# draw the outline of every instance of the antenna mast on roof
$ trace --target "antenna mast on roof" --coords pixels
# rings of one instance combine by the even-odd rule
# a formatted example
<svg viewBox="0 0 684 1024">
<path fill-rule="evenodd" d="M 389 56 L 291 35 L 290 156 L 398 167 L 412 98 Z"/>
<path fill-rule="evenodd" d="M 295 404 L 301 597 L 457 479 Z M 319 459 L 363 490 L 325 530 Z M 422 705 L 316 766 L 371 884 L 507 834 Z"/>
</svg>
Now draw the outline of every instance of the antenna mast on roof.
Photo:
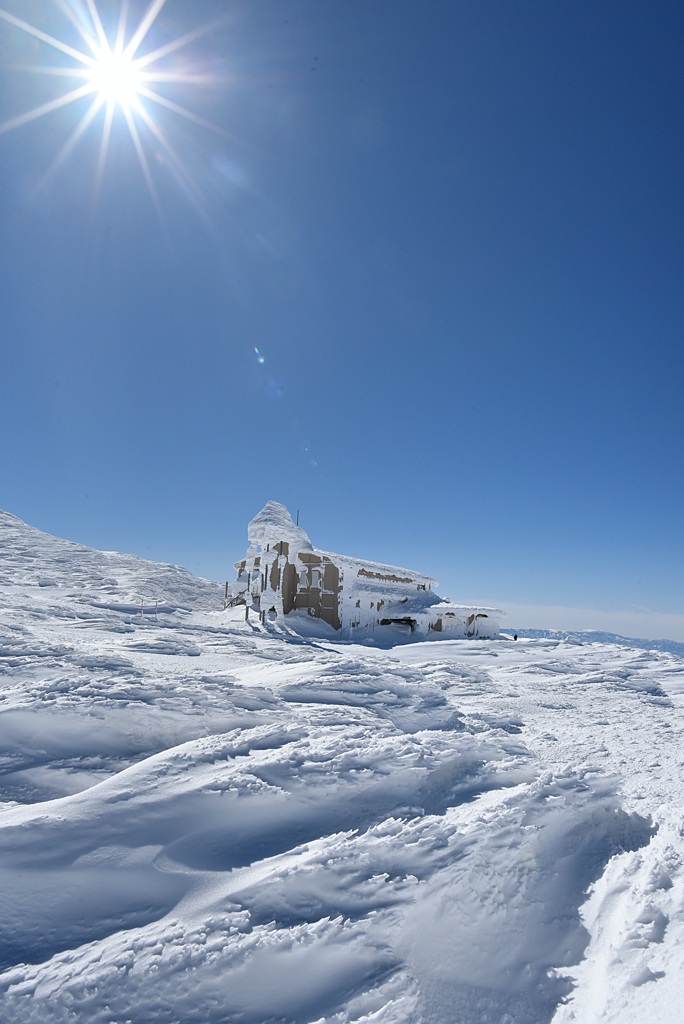
<svg viewBox="0 0 684 1024">
<path fill-rule="evenodd" d="M 299 509 L 297 509 L 296 516 L 296 524 L 298 527 L 299 521 Z"/>
</svg>

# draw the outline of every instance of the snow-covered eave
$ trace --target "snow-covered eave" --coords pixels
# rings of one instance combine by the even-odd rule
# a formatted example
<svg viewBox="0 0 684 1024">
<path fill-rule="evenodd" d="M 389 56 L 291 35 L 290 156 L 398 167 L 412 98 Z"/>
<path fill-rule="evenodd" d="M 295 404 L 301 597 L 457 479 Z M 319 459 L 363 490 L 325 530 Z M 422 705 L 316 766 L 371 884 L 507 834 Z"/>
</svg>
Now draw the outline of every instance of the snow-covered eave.
<svg viewBox="0 0 684 1024">
<path fill-rule="evenodd" d="M 453 617 L 461 622 L 471 617 L 485 617 L 496 622 L 504 615 L 503 611 L 491 607 L 473 604 L 456 604 L 442 599 L 432 591 L 412 591 L 408 596 L 401 596 L 396 592 L 392 594 L 388 593 L 383 604 L 383 614 L 404 614 L 421 615 L 426 614 L 433 618 L 439 617 L 446 618 Z M 354 594 L 362 592 L 360 588 L 355 587 Z"/>
<path fill-rule="evenodd" d="M 447 613 L 451 611 L 457 614 L 470 613 L 485 614 L 493 618 L 504 617 L 506 613 L 502 610 L 497 608 L 475 604 L 455 604 L 449 601 L 440 602 L 439 607 L 440 612 Z"/>
</svg>

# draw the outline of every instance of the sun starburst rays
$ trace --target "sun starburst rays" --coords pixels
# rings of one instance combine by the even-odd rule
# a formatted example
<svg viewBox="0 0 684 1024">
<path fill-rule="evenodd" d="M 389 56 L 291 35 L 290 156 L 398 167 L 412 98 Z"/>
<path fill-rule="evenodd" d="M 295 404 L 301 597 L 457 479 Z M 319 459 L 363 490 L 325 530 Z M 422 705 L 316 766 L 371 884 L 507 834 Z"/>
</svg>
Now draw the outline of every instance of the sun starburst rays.
<svg viewBox="0 0 684 1024">
<path fill-rule="evenodd" d="M 164 86 L 182 87 L 216 83 L 216 76 L 167 63 L 180 49 L 210 30 L 215 23 L 202 26 L 140 54 L 140 49 L 150 34 L 167 0 L 152 0 L 139 22 L 130 29 L 128 0 L 122 0 L 115 31 L 107 31 L 95 0 L 76 5 L 73 0 L 51 0 L 64 15 L 81 40 L 81 49 L 0 7 L 0 19 L 58 53 L 64 63 L 19 65 L 19 69 L 82 83 L 0 124 L 0 135 L 34 121 L 70 105 L 91 100 L 46 173 L 46 179 L 63 165 L 100 114 L 101 134 L 95 179 L 98 192 L 104 176 L 116 117 L 123 118 L 144 179 L 153 202 L 159 206 L 150 163 L 149 145 L 153 145 L 162 162 L 168 162 L 189 197 L 196 203 L 198 196 L 193 180 L 155 115 L 164 110 L 202 127 L 220 131 L 217 127 L 164 93 Z"/>
</svg>

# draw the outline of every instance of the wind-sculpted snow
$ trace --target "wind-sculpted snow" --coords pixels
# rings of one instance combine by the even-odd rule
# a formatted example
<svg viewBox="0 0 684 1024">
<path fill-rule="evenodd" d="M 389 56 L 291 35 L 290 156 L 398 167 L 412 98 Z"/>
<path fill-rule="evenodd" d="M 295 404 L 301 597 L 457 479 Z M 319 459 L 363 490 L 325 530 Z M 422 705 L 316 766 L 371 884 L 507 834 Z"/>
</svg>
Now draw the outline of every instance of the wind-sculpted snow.
<svg viewBox="0 0 684 1024">
<path fill-rule="evenodd" d="M 683 662 L 672 654 L 554 638 L 409 644 L 389 650 L 298 636 L 245 621 L 240 611 L 223 613 L 219 586 L 128 556 L 99 553 L 46 536 L 3 514 L 0 524 L 0 1020 L 25 1024 L 592 1024 L 601 1020 L 629 1024 L 679 1020 L 681 947 L 684 941 Z"/>
</svg>

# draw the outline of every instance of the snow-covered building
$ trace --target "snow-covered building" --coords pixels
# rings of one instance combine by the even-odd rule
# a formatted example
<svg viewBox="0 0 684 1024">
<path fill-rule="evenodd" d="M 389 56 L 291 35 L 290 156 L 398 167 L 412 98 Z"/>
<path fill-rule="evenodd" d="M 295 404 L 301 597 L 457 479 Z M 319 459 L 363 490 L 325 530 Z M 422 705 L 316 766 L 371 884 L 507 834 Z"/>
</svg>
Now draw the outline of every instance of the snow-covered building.
<svg viewBox="0 0 684 1024">
<path fill-rule="evenodd" d="M 322 620 L 345 635 L 356 635 L 357 630 L 369 631 L 389 627 L 411 633 L 449 637 L 493 637 L 498 634 L 500 613 L 497 609 L 454 605 L 433 592 L 438 582 L 430 576 L 409 570 L 327 552 L 314 548 L 306 532 L 294 523 L 287 509 L 279 502 L 269 501 L 248 525 L 249 547 L 244 558 L 235 564 L 238 579 L 226 585 L 226 606 L 244 605 L 248 616 L 251 609 L 264 621 L 302 614 Z"/>
</svg>

